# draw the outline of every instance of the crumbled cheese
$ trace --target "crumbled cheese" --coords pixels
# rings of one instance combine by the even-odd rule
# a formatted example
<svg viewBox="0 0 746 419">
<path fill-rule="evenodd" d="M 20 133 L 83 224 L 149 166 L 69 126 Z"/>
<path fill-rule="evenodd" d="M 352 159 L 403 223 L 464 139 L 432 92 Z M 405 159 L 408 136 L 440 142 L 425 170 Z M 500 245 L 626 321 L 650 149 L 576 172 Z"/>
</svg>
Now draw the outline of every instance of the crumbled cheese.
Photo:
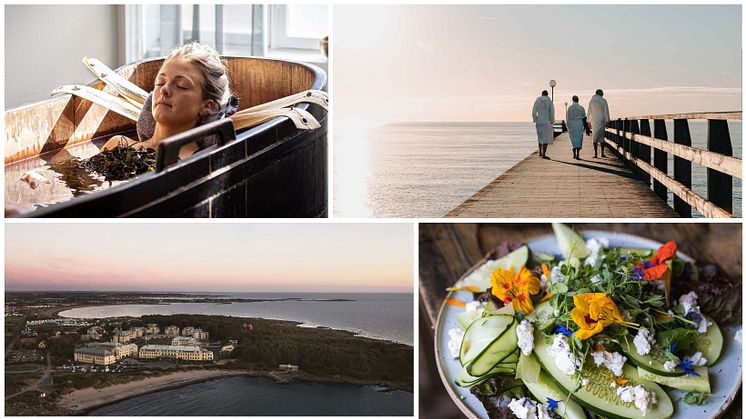
<svg viewBox="0 0 746 419">
<path fill-rule="evenodd" d="M 654 343 L 654 338 L 646 327 L 641 327 L 636 335 L 633 340 L 636 350 L 639 355 L 644 356 L 650 353 L 651 347 Z"/>
<path fill-rule="evenodd" d="M 693 291 L 683 295 L 679 298 L 679 302 L 684 308 L 684 313 L 685 315 L 693 311 L 699 311 L 697 304 L 698 295 Z"/>
<path fill-rule="evenodd" d="M 677 365 L 677 363 L 669 360 L 664 363 L 663 367 L 666 371 L 673 372 L 675 369 Z"/>
<path fill-rule="evenodd" d="M 539 404 L 537 407 L 538 419 L 551 419 L 554 417 L 550 413 L 546 404 Z"/>
<path fill-rule="evenodd" d="M 617 394 L 623 402 L 634 402 L 636 408 L 640 409 L 644 417 L 652 405 L 658 403 L 654 393 L 648 390 L 643 385 L 638 385 L 636 386 L 626 386 L 617 388 Z"/>
<path fill-rule="evenodd" d="M 537 406 L 535 402 L 530 399 L 524 397 L 520 399 L 512 399 L 508 406 L 514 414 L 517 417 L 521 419 L 537 419 Z"/>
<path fill-rule="evenodd" d="M 553 344 L 548 350 L 549 354 L 553 357 L 556 365 L 565 375 L 572 375 L 576 372 L 576 368 L 580 362 L 575 357 L 570 347 L 566 336 L 558 333 L 554 338 Z"/>
<path fill-rule="evenodd" d="M 516 333 L 518 337 L 518 346 L 521 350 L 523 355 L 526 356 L 530 355 L 533 349 L 534 345 L 534 336 L 533 334 L 534 330 L 533 326 L 528 319 L 523 319 L 516 329 Z"/>
<path fill-rule="evenodd" d="M 595 364 L 598 366 L 604 365 L 617 377 L 621 376 L 623 371 L 623 367 L 627 359 L 626 357 L 616 352 L 611 353 L 606 351 L 596 351 L 592 353 Z"/>
<path fill-rule="evenodd" d="M 679 298 L 679 303 L 684 307 L 684 315 L 696 323 L 697 330 L 701 334 L 707 333 L 707 329 L 712 323 L 710 322 L 701 314 L 699 306 L 697 306 L 698 295 L 693 291 L 683 295 Z"/>
<path fill-rule="evenodd" d="M 591 277 L 590 280 L 593 284 L 597 284 L 601 282 L 602 280 L 602 279 L 599 275 L 595 275 Z"/>
<path fill-rule="evenodd" d="M 583 377 L 585 378 L 582 378 L 581 382 L 582 386 L 587 386 L 590 382 L 590 381 L 587 377 Z"/>
<path fill-rule="evenodd" d="M 550 272 L 551 282 L 554 283 L 561 283 L 566 282 L 566 277 L 562 274 L 560 266 L 553 266 Z"/>
<path fill-rule="evenodd" d="M 688 357 L 685 357 L 685 361 L 686 360 L 692 361 L 692 366 L 703 366 L 707 364 L 707 360 L 703 355 L 701 352 L 696 352 L 695 354 Z"/>
<path fill-rule="evenodd" d="M 617 387 L 617 383 L 616 382 L 612 380 L 610 384 L 610 388 L 615 388 Z"/>
<path fill-rule="evenodd" d="M 592 238 L 586 242 L 586 248 L 590 251 L 590 255 L 585 259 L 585 265 L 593 266 L 596 262 L 602 249 L 608 247 L 609 243 L 607 239 L 603 238 Z M 604 256 L 600 257 L 603 259 Z"/>
<path fill-rule="evenodd" d="M 550 284 L 550 282 L 546 275 L 542 273 L 541 277 L 540 278 L 540 284 L 539 284 L 542 291 L 547 292 Z"/>
<path fill-rule="evenodd" d="M 449 338 L 448 347 L 452 354 L 453 358 L 458 358 L 460 354 L 460 349 L 464 334 L 464 331 L 460 328 L 453 328 L 448 331 Z"/>
</svg>

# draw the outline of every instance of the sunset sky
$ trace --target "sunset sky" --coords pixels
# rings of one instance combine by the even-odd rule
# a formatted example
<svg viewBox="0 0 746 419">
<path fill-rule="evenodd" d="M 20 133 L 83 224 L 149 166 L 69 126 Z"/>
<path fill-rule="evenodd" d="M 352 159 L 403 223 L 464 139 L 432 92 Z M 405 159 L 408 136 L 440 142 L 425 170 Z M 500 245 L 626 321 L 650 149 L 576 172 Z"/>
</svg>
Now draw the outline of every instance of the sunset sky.
<svg viewBox="0 0 746 419">
<path fill-rule="evenodd" d="M 597 88 L 604 89 L 613 117 L 658 113 L 706 111 L 732 111 L 741 109 L 741 5 L 711 6 L 676 5 L 646 6 L 569 5 L 387 6 L 340 5 L 334 7 L 333 68 L 335 132 L 352 132 L 389 122 L 457 121 L 530 121 L 530 111 L 534 100 L 552 79 L 558 81 L 554 93 L 558 114 L 564 114 L 564 103 L 577 94 L 584 108 Z"/>
<path fill-rule="evenodd" d="M 340 292 L 413 292 L 413 228 L 411 224 L 227 224 L 223 223 L 153 224 L 56 224 L 6 224 L 5 253 L 5 290 L 107 290 L 246 292 L 259 291 Z"/>
</svg>

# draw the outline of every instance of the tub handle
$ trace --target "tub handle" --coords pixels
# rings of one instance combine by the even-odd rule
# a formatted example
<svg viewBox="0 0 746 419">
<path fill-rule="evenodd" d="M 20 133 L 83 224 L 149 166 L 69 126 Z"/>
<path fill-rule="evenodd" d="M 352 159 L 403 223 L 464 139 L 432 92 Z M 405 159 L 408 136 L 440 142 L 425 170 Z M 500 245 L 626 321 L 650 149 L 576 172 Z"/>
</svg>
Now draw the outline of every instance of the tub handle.
<svg viewBox="0 0 746 419">
<path fill-rule="evenodd" d="M 236 135 L 232 121 L 228 118 L 224 118 L 219 120 L 194 128 L 173 136 L 159 143 L 157 152 L 156 169 L 159 172 L 176 163 L 179 159 L 179 151 L 185 145 L 199 140 L 211 134 L 217 134 L 218 141 L 218 145 L 222 145 L 235 139 Z"/>
</svg>

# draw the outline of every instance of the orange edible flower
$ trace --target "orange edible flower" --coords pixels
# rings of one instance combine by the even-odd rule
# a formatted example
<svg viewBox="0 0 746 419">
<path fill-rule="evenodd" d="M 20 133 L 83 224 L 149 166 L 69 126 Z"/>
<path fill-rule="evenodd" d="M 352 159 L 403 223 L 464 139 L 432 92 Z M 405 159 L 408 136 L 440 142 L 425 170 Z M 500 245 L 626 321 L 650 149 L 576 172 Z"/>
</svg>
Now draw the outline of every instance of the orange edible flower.
<svg viewBox="0 0 746 419">
<path fill-rule="evenodd" d="M 466 303 L 463 302 L 459 300 L 447 297 L 446 296 L 445 302 L 450 305 L 460 307 L 466 307 Z"/>
<path fill-rule="evenodd" d="M 615 382 L 617 383 L 615 384 L 622 385 L 626 384 L 630 381 L 629 380 L 612 376 L 610 375 L 605 375 L 605 377 L 606 377 Z"/>
<path fill-rule="evenodd" d="M 671 280 L 671 272 L 666 262 L 670 260 L 674 257 L 677 250 L 677 247 L 674 241 L 669 241 L 660 247 L 655 257 L 653 257 L 650 261 L 635 265 L 636 268 L 642 270 L 642 277 L 646 280 L 663 280 L 665 283 L 665 288 L 666 300 L 668 300 L 670 294 Z"/>
<path fill-rule="evenodd" d="M 473 292 L 478 292 L 480 288 L 476 286 L 465 286 L 461 287 L 450 287 L 445 290 L 450 291 L 461 291 L 463 290 Z"/>
<path fill-rule="evenodd" d="M 515 310 L 527 313 L 532 312 L 534 308 L 530 296 L 539 293 L 540 289 L 539 280 L 523 265 L 515 275 L 513 270 L 497 269 L 492 273 L 492 294 L 498 298 L 506 304 L 512 303 Z"/>
<path fill-rule="evenodd" d="M 611 298 L 604 293 L 586 293 L 575 295 L 573 299 L 575 306 L 571 312 L 571 317 L 575 323 L 579 326 L 579 330 L 575 332 L 575 336 L 579 339 L 584 340 L 602 331 L 607 326 L 614 323 L 625 323 L 618 308 Z"/>
<path fill-rule="evenodd" d="M 551 275 L 547 265 L 542 263 L 541 268 L 544 275 L 547 279 L 547 285 L 551 285 Z M 547 300 L 551 298 L 553 295 L 553 293 L 547 293 L 540 301 L 542 302 Z"/>
</svg>

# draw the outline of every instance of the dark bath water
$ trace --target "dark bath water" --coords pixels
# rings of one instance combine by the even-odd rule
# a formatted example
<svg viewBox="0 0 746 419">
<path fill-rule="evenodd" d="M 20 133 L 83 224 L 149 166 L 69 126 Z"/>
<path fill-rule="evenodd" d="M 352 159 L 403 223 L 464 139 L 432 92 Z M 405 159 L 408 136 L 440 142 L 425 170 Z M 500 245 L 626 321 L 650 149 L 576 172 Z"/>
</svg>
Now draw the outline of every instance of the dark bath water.
<svg viewBox="0 0 746 419">
<path fill-rule="evenodd" d="M 247 377 L 232 377 L 187 386 L 179 389 L 169 390 L 136 397 L 91 411 L 88 416 L 119 416 L 128 415 L 177 416 L 228 415 L 237 416 L 248 415 L 271 416 L 413 416 L 413 394 L 401 391 L 383 392 L 377 387 L 336 384 L 297 383 L 287 384 L 277 384 L 268 379 Z"/>
</svg>

